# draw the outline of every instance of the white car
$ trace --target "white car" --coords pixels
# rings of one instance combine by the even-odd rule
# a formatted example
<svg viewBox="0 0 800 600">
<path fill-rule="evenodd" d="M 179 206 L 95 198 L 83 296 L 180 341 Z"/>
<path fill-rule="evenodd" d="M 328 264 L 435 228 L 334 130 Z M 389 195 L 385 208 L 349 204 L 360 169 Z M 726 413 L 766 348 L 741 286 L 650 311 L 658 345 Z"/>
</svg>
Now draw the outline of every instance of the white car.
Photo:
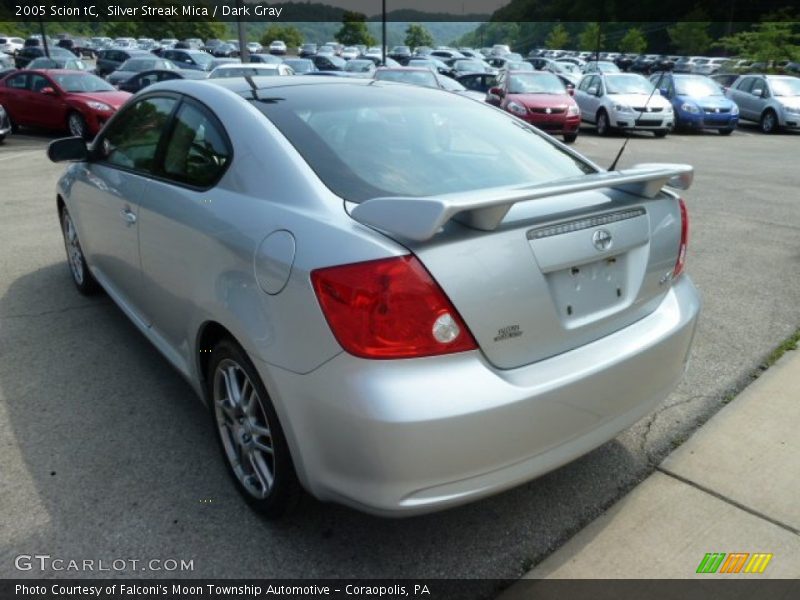
<svg viewBox="0 0 800 600">
<path fill-rule="evenodd" d="M 349 60 L 357 58 L 360 54 L 359 49 L 354 46 L 348 46 L 342 49 L 341 57 L 345 59 L 345 60 Z"/>
<path fill-rule="evenodd" d="M 263 51 L 263 47 L 260 43 L 256 42 L 250 42 L 246 45 L 248 52 L 253 53 L 260 53 Z"/>
<path fill-rule="evenodd" d="M 13 55 L 24 47 L 24 39 L 17 37 L 0 37 L 0 52 L 5 52 L 5 53 Z"/>
<path fill-rule="evenodd" d="M 270 44 L 269 49 L 270 54 L 285 55 L 287 51 L 287 47 L 284 41 L 279 40 L 275 40 Z"/>
<path fill-rule="evenodd" d="M 582 121 L 595 124 L 599 135 L 607 135 L 615 129 L 638 130 L 651 130 L 656 137 L 664 137 L 674 125 L 675 119 L 671 103 L 660 94 L 649 81 L 640 75 L 631 73 L 589 73 L 582 78 L 575 92 L 575 98 L 580 108 Z"/>
<path fill-rule="evenodd" d="M 282 76 L 295 75 L 292 68 L 282 63 L 277 64 L 265 63 L 234 63 L 222 65 L 217 67 L 208 75 L 208 79 L 213 79 L 252 76 Z"/>
</svg>

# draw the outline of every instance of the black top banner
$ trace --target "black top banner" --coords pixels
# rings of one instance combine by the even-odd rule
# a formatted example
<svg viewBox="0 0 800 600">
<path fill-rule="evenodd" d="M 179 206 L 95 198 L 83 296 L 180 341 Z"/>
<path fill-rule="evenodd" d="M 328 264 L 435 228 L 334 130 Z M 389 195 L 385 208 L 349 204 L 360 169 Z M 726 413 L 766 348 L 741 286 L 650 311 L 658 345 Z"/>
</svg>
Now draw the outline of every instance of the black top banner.
<svg viewBox="0 0 800 600">
<path fill-rule="evenodd" d="M 349 13 L 356 13 L 370 21 L 386 19 L 393 22 L 488 21 L 516 23 L 553 22 L 655 22 L 695 21 L 752 23 L 767 20 L 800 21 L 800 0 L 760 0 L 756 2 L 736 2 L 732 0 L 641 0 L 634 2 L 619 0 L 384 0 L 328 0 L 324 2 L 303 2 L 272 0 L 251 1 L 247 0 L 1 0 L 0 22 L 58 21 L 63 22 L 155 22 L 167 20 L 201 21 L 286 22 L 343 22 Z"/>
</svg>

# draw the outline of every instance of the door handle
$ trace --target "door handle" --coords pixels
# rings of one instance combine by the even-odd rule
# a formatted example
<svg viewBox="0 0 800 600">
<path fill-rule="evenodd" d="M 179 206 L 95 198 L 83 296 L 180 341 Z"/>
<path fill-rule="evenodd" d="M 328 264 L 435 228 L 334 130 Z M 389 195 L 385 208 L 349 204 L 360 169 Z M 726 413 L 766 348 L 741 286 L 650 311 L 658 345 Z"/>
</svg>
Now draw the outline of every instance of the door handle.
<svg viewBox="0 0 800 600">
<path fill-rule="evenodd" d="M 133 212 L 126 208 L 126 209 L 121 210 L 121 214 L 124 220 L 130 225 L 135 224 L 137 217 Z"/>
</svg>

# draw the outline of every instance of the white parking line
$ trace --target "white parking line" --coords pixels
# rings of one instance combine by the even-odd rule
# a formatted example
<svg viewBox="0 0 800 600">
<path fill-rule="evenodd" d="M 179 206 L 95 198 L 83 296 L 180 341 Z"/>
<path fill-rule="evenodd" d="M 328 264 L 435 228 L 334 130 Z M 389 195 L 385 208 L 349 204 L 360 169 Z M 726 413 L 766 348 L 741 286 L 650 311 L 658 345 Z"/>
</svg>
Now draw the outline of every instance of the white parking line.
<svg viewBox="0 0 800 600">
<path fill-rule="evenodd" d="M 33 150 L 25 152 L 18 153 L 8 156 L 4 156 L 0 155 L 0 161 L 10 160 L 16 158 L 22 157 L 42 152 L 40 148 L 39 150 Z"/>
</svg>

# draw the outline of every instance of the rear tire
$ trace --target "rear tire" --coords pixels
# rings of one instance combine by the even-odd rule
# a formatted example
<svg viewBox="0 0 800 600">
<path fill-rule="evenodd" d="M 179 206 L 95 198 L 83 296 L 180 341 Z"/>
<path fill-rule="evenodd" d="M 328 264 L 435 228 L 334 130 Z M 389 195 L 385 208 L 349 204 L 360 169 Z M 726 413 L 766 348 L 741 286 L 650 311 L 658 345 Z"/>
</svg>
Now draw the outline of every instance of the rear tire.
<svg viewBox="0 0 800 600">
<path fill-rule="evenodd" d="M 603 136 L 608 136 L 611 132 L 611 128 L 607 112 L 603 109 L 597 112 L 596 121 L 596 126 L 598 135 Z"/>
<path fill-rule="evenodd" d="M 564 143 L 569 144 L 571 144 L 575 142 L 579 134 L 575 133 L 570 133 L 572 134 L 564 134 L 563 137 Z"/>
<path fill-rule="evenodd" d="M 733 132 L 735 128 L 730 127 L 732 128 L 729 128 L 719 129 L 719 134 L 724 136 L 731 135 Z"/>
<path fill-rule="evenodd" d="M 661 130 L 657 130 L 653 131 L 654 136 L 657 138 L 663 138 L 669 133 L 669 129 L 659 129 Z"/>
<path fill-rule="evenodd" d="M 760 121 L 760 127 L 762 132 L 766 134 L 770 134 L 775 133 L 778 129 L 778 121 L 776 113 L 771 109 L 767 109 L 762 115 Z"/>
<path fill-rule="evenodd" d="M 243 349 L 231 339 L 223 339 L 212 350 L 206 385 L 206 391 L 217 440 L 230 476 L 240 494 L 254 510 L 269 519 L 277 519 L 296 506 L 303 492 L 297 478 L 289 448 L 276 412 L 266 389 L 255 368 Z"/>
</svg>

